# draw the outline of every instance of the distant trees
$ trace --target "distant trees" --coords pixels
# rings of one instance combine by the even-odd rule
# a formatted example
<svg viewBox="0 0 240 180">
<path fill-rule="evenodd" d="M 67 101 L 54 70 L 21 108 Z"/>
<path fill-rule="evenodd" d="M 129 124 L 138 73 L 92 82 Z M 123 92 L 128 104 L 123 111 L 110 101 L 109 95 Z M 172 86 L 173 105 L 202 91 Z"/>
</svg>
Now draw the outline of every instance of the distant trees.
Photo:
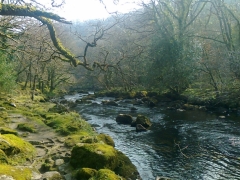
<svg viewBox="0 0 240 180">
<path fill-rule="evenodd" d="M 103 42 L 101 44 L 102 50 L 98 57 L 103 61 L 115 66 L 108 66 L 107 70 L 101 72 L 97 76 L 107 89 L 119 86 L 129 90 L 134 87 L 156 88 L 169 91 L 175 94 L 180 94 L 188 88 L 193 88 L 212 89 L 217 95 L 222 92 L 239 86 L 238 76 L 240 64 L 239 57 L 239 40 L 240 18 L 238 1 L 231 0 L 224 1 L 212 0 L 208 1 L 194 0 L 151 0 L 146 3 L 142 2 L 142 8 L 122 16 L 128 18 L 122 18 L 123 22 L 116 27 L 112 29 L 110 38 L 108 38 L 107 43 Z"/>
</svg>

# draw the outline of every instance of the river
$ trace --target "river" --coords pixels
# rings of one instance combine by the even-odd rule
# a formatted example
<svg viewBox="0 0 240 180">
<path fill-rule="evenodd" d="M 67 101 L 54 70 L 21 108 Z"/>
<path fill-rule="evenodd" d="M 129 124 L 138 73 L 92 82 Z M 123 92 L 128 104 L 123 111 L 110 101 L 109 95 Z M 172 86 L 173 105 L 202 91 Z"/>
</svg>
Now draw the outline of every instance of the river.
<svg viewBox="0 0 240 180">
<path fill-rule="evenodd" d="M 102 100 L 111 99 L 107 97 L 94 99 L 92 104 L 79 104 L 75 109 L 100 133 L 109 134 L 113 139 L 115 143 L 115 148 L 119 150 L 129 157 L 132 162 L 137 168 L 143 180 L 154 180 L 156 176 L 161 176 L 168 177 L 172 179 L 193 180 L 201 180 L 240 179 L 240 117 L 230 114 L 224 119 L 218 119 L 218 115 L 210 112 L 200 111 L 186 111 L 180 112 L 171 110 L 167 110 L 163 107 L 150 108 L 142 105 L 136 106 L 137 112 L 131 112 L 130 108 L 134 105 L 125 100 L 118 102 L 119 106 L 108 106 L 100 104 Z M 137 133 L 134 128 L 127 125 L 120 125 L 115 122 L 116 116 L 121 113 L 129 114 L 135 117 L 139 114 L 147 115 L 153 124 L 148 132 Z M 85 94 L 77 94 L 75 95 L 68 95 L 64 98 L 70 101 L 74 101 L 81 98 Z"/>
</svg>

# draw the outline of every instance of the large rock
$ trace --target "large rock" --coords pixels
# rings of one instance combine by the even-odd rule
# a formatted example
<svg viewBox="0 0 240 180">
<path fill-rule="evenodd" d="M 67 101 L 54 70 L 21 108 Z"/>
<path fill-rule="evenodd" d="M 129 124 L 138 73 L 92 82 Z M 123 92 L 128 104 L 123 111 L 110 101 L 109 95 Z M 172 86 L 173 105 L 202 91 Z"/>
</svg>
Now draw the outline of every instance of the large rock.
<svg viewBox="0 0 240 180">
<path fill-rule="evenodd" d="M 129 178 L 132 179 L 137 179 L 139 175 L 136 168 L 131 162 L 128 157 L 119 151 L 108 145 L 100 143 L 87 144 L 83 143 L 79 143 L 72 149 L 70 162 L 73 167 L 76 168 L 90 168 L 98 170 L 101 169 L 109 169 L 113 171 L 123 177 L 127 179 Z"/>
<path fill-rule="evenodd" d="M 131 115 L 123 114 L 119 114 L 116 118 L 116 122 L 120 124 L 131 124 L 133 121 L 133 119 Z"/>
<path fill-rule="evenodd" d="M 149 119 L 149 118 L 143 115 L 138 115 L 136 119 L 136 121 L 135 121 L 130 125 L 134 127 L 138 124 L 142 125 L 144 128 L 149 128 L 152 124 Z"/>
</svg>

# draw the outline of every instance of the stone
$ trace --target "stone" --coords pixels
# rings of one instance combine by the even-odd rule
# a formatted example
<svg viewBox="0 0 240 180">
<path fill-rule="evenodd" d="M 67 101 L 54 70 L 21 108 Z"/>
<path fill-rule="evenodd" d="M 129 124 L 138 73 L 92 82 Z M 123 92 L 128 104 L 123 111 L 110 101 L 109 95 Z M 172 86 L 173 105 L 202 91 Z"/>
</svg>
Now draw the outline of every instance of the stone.
<svg viewBox="0 0 240 180">
<path fill-rule="evenodd" d="M 17 107 L 15 103 L 11 102 L 10 105 L 14 107 Z"/>
<path fill-rule="evenodd" d="M 15 179 L 11 176 L 4 175 L 0 175 L 0 180 L 13 180 Z"/>
<path fill-rule="evenodd" d="M 107 101 L 102 101 L 103 106 L 104 105 L 117 106 L 119 105 L 114 101 L 105 100 Z"/>
<path fill-rule="evenodd" d="M 227 117 L 223 116 L 220 116 L 217 118 L 221 119 L 225 119 Z"/>
<path fill-rule="evenodd" d="M 136 131 L 139 132 L 144 132 L 148 130 L 140 124 L 137 124 L 136 127 Z"/>
<path fill-rule="evenodd" d="M 136 111 L 138 109 L 134 107 L 131 107 L 130 110 L 132 111 Z"/>
<path fill-rule="evenodd" d="M 148 128 L 152 125 L 152 124 L 149 119 L 149 118 L 143 115 L 138 115 L 136 119 L 136 124 L 141 124 L 143 127 Z"/>
<path fill-rule="evenodd" d="M 76 174 L 76 178 L 79 179 L 84 179 L 88 180 L 89 179 L 97 174 L 97 170 L 89 168 L 82 168 L 78 170 Z"/>
<path fill-rule="evenodd" d="M 65 180 L 72 180 L 72 175 L 73 174 L 69 173 L 65 175 L 64 176 Z"/>
<path fill-rule="evenodd" d="M 49 171 L 51 172 L 47 172 L 42 175 L 42 179 L 45 180 L 53 180 L 54 179 L 59 180 L 63 180 L 64 179 L 59 172 L 55 171 Z"/>
<path fill-rule="evenodd" d="M 119 114 L 116 118 L 116 122 L 120 124 L 131 124 L 133 121 L 133 119 L 131 115 L 125 114 Z"/>
<path fill-rule="evenodd" d="M 41 174 L 37 172 L 33 171 L 32 174 L 31 180 L 40 180 L 42 178 L 42 174 Z"/>
<path fill-rule="evenodd" d="M 178 112 L 184 112 L 186 110 L 182 109 L 177 109 Z"/>
<path fill-rule="evenodd" d="M 184 104 L 182 108 L 186 110 L 195 110 L 199 109 L 199 106 L 190 104 Z"/>
<path fill-rule="evenodd" d="M 157 176 L 155 180 L 171 180 L 171 179 L 167 177 L 164 177 L 160 176 L 162 177 Z"/>
<path fill-rule="evenodd" d="M 57 159 L 56 161 L 55 159 L 55 164 L 56 166 L 60 166 L 60 165 L 64 164 L 64 160 L 62 159 Z"/>
<path fill-rule="evenodd" d="M 115 144 L 113 140 L 109 135 L 103 134 L 102 133 L 97 136 L 97 137 L 99 140 L 104 142 L 104 143 L 113 147 L 115 147 Z"/>
</svg>

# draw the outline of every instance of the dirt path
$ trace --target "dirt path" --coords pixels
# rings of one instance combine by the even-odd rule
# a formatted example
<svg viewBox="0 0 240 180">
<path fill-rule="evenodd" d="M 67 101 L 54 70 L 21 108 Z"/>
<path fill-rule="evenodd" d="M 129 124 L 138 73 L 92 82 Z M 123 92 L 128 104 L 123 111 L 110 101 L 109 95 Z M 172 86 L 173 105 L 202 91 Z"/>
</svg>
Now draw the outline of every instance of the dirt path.
<svg viewBox="0 0 240 180">
<path fill-rule="evenodd" d="M 11 114 L 9 115 L 10 121 L 8 125 L 8 127 L 17 131 L 20 137 L 34 145 L 37 151 L 37 154 L 35 158 L 30 162 L 26 163 L 26 166 L 31 166 L 35 168 L 41 172 L 42 163 L 43 165 L 47 160 L 48 164 L 52 164 L 52 168 L 53 166 L 56 170 L 60 169 L 58 167 L 64 165 L 70 157 L 70 151 L 72 150 L 64 146 L 64 142 L 65 138 L 60 136 L 51 128 L 43 124 L 35 122 L 35 124 L 32 120 L 28 119 L 22 115 L 18 114 Z M 29 123 L 34 124 L 34 126 L 37 131 L 36 133 L 24 132 L 19 130 L 17 127 L 19 123 Z M 60 172 L 63 174 L 67 174 L 69 172 Z M 61 168 L 60 167 L 61 171 L 65 171 Z"/>
</svg>

